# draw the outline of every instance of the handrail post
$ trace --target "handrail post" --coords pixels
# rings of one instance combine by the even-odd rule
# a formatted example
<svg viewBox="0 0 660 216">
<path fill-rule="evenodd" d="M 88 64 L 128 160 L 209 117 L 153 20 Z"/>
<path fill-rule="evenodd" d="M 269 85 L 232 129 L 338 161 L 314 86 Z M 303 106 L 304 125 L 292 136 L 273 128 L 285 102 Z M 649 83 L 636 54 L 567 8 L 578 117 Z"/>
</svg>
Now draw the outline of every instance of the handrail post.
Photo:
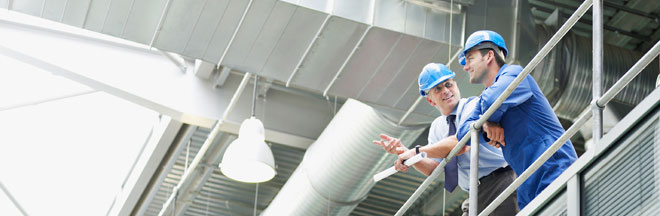
<svg viewBox="0 0 660 216">
<path fill-rule="evenodd" d="M 478 216 L 478 188 L 479 184 L 478 177 L 478 167 L 479 157 L 478 159 L 479 151 L 479 142 L 478 135 L 480 130 L 476 129 L 475 125 L 470 126 L 471 134 L 470 160 L 470 164 L 469 199 L 469 216 Z"/>
<path fill-rule="evenodd" d="M 593 5 L 593 22 L 592 26 L 593 38 L 592 44 L 593 50 L 593 62 L 592 66 L 593 72 L 593 99 L 594 101 L 601 97 L 602 93 L 602 80 L 603 58 L 603 0 L 594 0 Z M 598 105 L 598 103 L 592 103 L 593 119 L 594 124 L 593 127 L 592 141 L 594 146 L 598 147 L 603 133 L 603 106 Z"/>
</svg>

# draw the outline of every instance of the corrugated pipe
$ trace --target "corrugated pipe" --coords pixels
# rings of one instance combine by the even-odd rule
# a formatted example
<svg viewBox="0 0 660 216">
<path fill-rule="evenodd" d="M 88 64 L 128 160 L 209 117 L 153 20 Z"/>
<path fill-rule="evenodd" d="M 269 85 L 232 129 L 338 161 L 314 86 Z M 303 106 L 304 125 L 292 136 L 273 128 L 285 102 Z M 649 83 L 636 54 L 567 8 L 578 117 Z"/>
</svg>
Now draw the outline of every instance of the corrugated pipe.
<svg viewBox="0 0 660 216">
<path fill-rule="evenodd" d="M 564 119 L 573 120 L 588 106 L 592 99 L 592 58 L 591 39 L 582 37 L 569 32 L 561 42 L 532 73 L 549 101 L 550 101 L 557 116 Z M 602 78 L 604 90 L 607 90 L 640 58 L 643 54 L 619 47 L 605 44 L 603 48 L 604 61 Z M 630 85 L 624 88 L 612 101 L 632 107 L 648 95 L 655 87 L 654 83 L 658 74 L 658 64 L 657 59 L 631 81 Z M 554 31 L 551 27 L 539 25 L 537 31 L 540 45 L 544 44 Z M 533 48 L 530 52 L 536 52 Z"/>
<path fill-rule="evenodd" d="M 428 124 L 409 126 L 398 126 L 395 122 L 384 117 L 371 107 L 355 100 L 349 98 L 317 140 L 308 149 L 301 163 L 270 204 L 264 211 L 262 215 L 347 215 L 364 199 L 375 183 L 372 178 L 374 174 L 391 166 L 396 157 L 385 153 L 381 147 L 370 142 L 376 139 L 381 132 L 400 138 L 405 144 L 410 144 L 421 134 Z"/>
</svg>

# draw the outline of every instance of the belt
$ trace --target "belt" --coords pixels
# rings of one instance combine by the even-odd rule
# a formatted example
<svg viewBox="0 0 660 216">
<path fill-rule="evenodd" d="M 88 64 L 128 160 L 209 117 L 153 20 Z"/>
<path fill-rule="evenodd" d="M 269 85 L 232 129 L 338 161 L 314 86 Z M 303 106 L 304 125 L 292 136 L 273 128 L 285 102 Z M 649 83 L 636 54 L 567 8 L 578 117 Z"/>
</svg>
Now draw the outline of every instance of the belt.
<svg viewBox="0 0 660 216">
<path fill-rule="evenodd" d="M 495 176 L 495 175 L 503 173 L 513 169 L 511 167 L 507 165 L 506 167 L 501 167 L 493 171 L 489 174 L 480 178 L 479 180 L 481 181 L 481 180 L 491 176 Z"/>
</svg>

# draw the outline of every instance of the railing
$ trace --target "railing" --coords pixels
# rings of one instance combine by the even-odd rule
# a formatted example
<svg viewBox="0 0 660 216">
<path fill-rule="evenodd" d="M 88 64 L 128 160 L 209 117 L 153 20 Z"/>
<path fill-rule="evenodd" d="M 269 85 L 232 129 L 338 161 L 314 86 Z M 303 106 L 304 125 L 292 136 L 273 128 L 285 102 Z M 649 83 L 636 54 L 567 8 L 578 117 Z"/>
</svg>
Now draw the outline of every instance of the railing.
<svg viewBox="0 0 660 216">
<path fill-rule="evenodd" d="M 597 0 L 594 4 L 594 40 L 593 44 L 594 54 L 593 72 L 594 76 L 594 92 L 591 107 L 587 107 L 580 115 L 575 123 L 561 136 L 529 167 L 487 207 L 478 215 L 487 215 L 491 213 L 544 163 L 571 137 L 587 122 L 590 117 L 594 116 L 594 143 L 596 147 L 602 133 L 602 108 L 616 95 L 660 53 L 660 42 L 658 42 L 615 83 L 604 95 L 600 96 L 601 89 L 602 55 L 602 1 Z M 587 11 L 592 6 L 593 0 L 585 0 L 537 54 L 523 70 L 497 99 L 478 121 L 471 126 L 472 146 L 471 150 L 469 208 L 470 215 L 477 215 L 478 200 L 477 196 L 478 192 L 478 141 L 477 137 L 481 126 L 508 97 L 519 84 L 539 63 Z M 441 174 L 444 167 L 464 146 L 471 137 L 467 133 L 450 152 L 445 159 L 441 162 L 403 205 L 395 215 L 403 215 L 429 185 L 435 179 Z"/>
</svg>

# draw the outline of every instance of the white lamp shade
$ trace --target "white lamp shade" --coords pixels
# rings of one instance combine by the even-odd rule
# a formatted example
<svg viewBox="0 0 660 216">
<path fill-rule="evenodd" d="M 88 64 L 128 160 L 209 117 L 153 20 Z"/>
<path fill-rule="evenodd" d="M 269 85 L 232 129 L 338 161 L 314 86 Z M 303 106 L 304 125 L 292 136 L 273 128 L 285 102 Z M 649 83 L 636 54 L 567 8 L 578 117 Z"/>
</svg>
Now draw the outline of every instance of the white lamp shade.
<svg viewBox="0 0 660 216">
<path fill-rule="evenodd" d="M 232 179 L 239 181 L 253 183 L 264 182 L 272 179 L 276 174 L 274 159 L 272 152 L 269 147 L 264 141 L 264 128 L 261 121 L 253 117 L 243 122 L 239 131 L 239 137 L 230 144 L 224 154 L 220 167 L 223 174 Z"/>
</svg>

